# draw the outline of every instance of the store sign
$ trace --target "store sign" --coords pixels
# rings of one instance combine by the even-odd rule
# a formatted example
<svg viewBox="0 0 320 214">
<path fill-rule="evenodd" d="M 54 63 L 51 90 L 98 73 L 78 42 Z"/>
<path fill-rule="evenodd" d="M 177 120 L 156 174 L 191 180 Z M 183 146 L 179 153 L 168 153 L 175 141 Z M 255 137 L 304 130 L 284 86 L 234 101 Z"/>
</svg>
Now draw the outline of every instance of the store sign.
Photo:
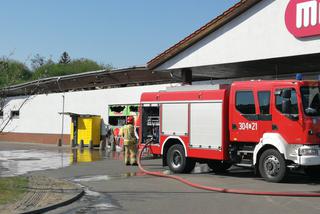
<svg viewBox="0 0 320 214">
<path fill-rule="evenodd" d="M 320 0 L 290 0 L 286 10 L 285 16 L 285 20 L 287 28 L 291 34 L 298 38 L 308 37 L 313 36 L 320 35 Z"/>
</svg>

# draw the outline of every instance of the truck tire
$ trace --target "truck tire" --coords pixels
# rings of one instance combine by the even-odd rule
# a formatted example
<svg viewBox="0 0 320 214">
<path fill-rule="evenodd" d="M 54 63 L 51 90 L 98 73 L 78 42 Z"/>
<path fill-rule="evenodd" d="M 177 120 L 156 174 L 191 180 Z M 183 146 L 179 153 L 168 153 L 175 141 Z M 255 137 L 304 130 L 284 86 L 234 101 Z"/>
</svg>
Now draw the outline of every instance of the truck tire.
<svg viewBox="0 0 320 214">
<path fill-rule="evenodd" d="M 212 160 L 207 162 L 208 167 L 214 172 L 217 173 L 225 172 L 227 170 L 231 167 L 231 164 L 230 163 L 214 160 Z"/>
<path fill-rule="evenodd" d="M 286 175 L 286 165 L 284 157 L 277 150 L 273 149 L 268 149 L 261 154 L 259 161 L 259 170 L 260 174 L 266 181 L 271 182 L 277 183 L 283 181 Z"/>
<path fill-rule="evenodd" d="M 320 177 L 320 166 L 309 166 L 304 169 L 304 170 L 307 175 L 312 178 L 316 178 L 319 179 Z"/>
<path fill-rule="evenodd" d="M 167 154 L 167 162 L 168 166 L 172 172 L 177 173 L 189 173 L 194 169 L 196 162 L 193 160 L 185 156 L 185 152 L 183 146 L 179 144 L 174 144 L 176 145 L 171 146 L 168 151 Z"/>
</svg>

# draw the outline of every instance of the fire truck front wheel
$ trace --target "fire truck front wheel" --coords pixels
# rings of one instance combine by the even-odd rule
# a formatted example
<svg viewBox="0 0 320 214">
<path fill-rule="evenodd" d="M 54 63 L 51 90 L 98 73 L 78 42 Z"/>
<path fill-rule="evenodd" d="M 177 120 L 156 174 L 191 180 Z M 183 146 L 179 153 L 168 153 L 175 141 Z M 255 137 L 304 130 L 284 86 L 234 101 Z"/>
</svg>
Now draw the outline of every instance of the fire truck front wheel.
<svg viewBox="0 0 320 214">
<path fill-rule="evenodd" d="M 191 172 L 194 168 L 196 163 L 195 161 L 185 156 L 185 152 L 183 146 L 179 144 L 175 144 L 169 148 L 167 155 L 167 162 L 168 166 L 172 172 L 177 173 L 187 173 Z"/>
<path fill-rule="evenodd" d="M 266 181 L 273 182 L 280 182 L 285 178 L 286 174 L 286 165 L 284 157 L 277 150 L 273 149 L 268 149 L 262 153 L 259 160 L 259 171 L 261 175 Z"/>
</svg>

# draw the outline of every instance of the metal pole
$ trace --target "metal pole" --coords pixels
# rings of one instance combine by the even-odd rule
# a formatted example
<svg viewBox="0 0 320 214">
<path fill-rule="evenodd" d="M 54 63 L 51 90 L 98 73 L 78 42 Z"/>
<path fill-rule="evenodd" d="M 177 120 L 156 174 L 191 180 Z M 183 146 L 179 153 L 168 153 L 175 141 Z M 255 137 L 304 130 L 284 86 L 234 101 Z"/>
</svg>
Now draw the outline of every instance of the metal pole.
<svg viewBox="0 0 320 214">
<path fill-rule="evenodd" d="M 65 97 L 63 93 L 62 98 L 63 98 L 62 113 L 62 124 L 61 133 L 61 137 L 60 141 L 59 146 L 62 146 L 63 145 L 63 141 L 64 125 L 64 115 L 65 101 Z M 64 164 L 63 161 L 63 151 L 61 151 L 61 162 L 62 168 Z"/>
<path fill-rule="evenodd" d="M 65 103 L 65 96 L 63 93 L 62 98 L 63 98 L 62 113 L 62 121 L 61 136 L 61 141 L 63 145 L 63 141 L 64 127 L 64 117 Z"/>
</svg>

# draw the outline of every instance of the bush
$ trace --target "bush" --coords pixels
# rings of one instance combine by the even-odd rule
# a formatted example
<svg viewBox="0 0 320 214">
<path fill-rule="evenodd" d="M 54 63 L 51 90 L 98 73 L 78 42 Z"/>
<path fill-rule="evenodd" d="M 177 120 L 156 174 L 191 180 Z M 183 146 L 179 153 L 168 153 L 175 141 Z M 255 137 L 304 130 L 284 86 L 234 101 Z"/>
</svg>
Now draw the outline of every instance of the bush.
<svg viewBox="0 0 320 214">
<path fill-rule="evenodd" d="M 33 75 L 33 79 L 45 78 L 47 77 L 60 76 L 73 74 L 104 69 L 106 68 L 102 65 L 97 64 L 96 62 L 88 59 L 75 59 L 77 60 L 72 60 L 68 63 L 64 64 L 65 63 L 54 63 L 50 62 L 45 64 L 41 66 L 35 70 Z"/>
<path fill-rule="evenodd" d="M 32 72 L 29 70 L 27 66 L 20 62 L 13 60 L 6 59 L 2 59 L 1 61 L 0 59 L 0 86 L 3 87 L 11 85 L 16 84 L 30 80 L 32 76 Z"/>
<path fill-rule="evenodd" d="M 109 70 L 113 69 L 111 65 L 105 65 L 99 64 L 92 60 L 83 58 L 71 60 L 68 53 L 64 52 L 60 59 L 57 63 L 38 54 L 34 56 L 31 60 L 31 70 L 23 63 L 18 61 L 9 59 L 5 57 L 0 58 L 0 88 L 5 87 L 16 84 L 38 79 L 50 77 L 67 75 L 99 70 L 105 69 Z"/>
</svg>

